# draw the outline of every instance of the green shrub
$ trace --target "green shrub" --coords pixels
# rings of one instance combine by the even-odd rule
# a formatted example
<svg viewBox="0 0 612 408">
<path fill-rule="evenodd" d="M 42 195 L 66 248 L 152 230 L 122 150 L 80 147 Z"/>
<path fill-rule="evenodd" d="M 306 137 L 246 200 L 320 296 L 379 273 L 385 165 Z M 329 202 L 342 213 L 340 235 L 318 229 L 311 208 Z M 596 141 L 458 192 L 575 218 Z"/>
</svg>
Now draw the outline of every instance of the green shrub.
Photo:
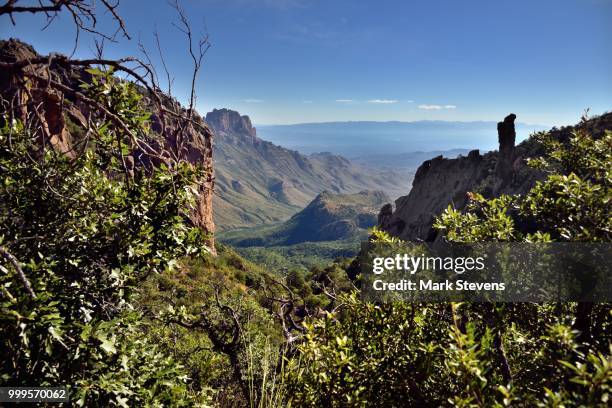
<svg viewBox="0 0 612 408">
<path fill-rule="evenodd" d="M 194 203 L 193 186 L 204 170 L 183 162 L 148 168 L 136 166 L 129 175 L 125 170 L 124 161 L 135 138 L 152 141 L 146 113 L 142 106 L 141 97 L 130 83 L 116 80 L 111 73 L 91 69 L 92 83 L 83 87 L 83 91 L 120 117 L 130 128 L 131 136 L 112 121 L 101 118 L 94 124 L 90 141 L 74 159 L 45 146 L 33 135 L 30 125 L 3 117 L 0 136 L 0 242 L 5 260 L 12 256 L 16 261 L 0 265 L 0 382 L 6 386 L 30 385 L 68 386 L 77 405 L 139 405 L 188 404 L 199 398 L 188 393 L 186 376 L 181 366 L 141 334 L 141 317 L 133 311 L 131 301 L 135 286 L 149 275 L 174 268 L 182 257 L 198 255 L 204 251 L 206 238 L 199 229 L 192 227 L 184 211 Z"/>
<path fill-rule="evenodd" d="M 575 407 L 608 406 L 612 384 L 611 338 L 612 311 L 609 304 L 528 304 L 457 303 L 443 304 L 373 304 L 360 301 L 355 294 L 341 296 L 342 310 L 305 323 L 306 333 L 293 358 L 288 359 L 286 380 L 291 403 L 296 406 L 334 406 L 339 407 L 372 406 L 537 406 Z M 513 241 L 542 242 L 554 240 L 610 242 L 611 221 L 612 133 L 608 132 L 598 141 L 580 132 L 566 145 L 543 134 L 537 137 L 547 150 L 547 155 L 531 163 L 553 173 L 524 196 L 505 196 L 488 200 L 475 193 L 465 212 L 449 207 L 437 220 L 436 227 L 443 231 L 449 240 L 464 242 L 491 241 Z M 384 232 L 373 231 L 375 241 L 397 241 Z"/>
</svg>

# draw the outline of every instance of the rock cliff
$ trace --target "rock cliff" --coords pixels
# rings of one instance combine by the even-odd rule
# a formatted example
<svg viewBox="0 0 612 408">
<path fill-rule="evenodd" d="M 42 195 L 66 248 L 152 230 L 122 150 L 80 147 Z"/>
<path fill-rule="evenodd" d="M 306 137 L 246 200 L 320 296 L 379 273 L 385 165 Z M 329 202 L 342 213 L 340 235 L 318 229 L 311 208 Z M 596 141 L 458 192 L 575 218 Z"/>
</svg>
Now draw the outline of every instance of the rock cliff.
<svg viewBox="0 0 612 408">
<path fill-rule="evenodd" d="M 229 133 L 242 133 L 250 136 L 256 139 L 257 137 L 256 132 L 256 128 L 253 127 L 249 117 L 245 115 L 241 115 L 235 111 L 223 108 L 224 109 L 215 109 L 206 115 L 206 122 L 218 132 Z"/>
<path fill-rule="evenodd" d="M 57 55 L 48 56 L 50 62 L 49 69 L 42 65 L 27 67 L 41 80 L 29 83 L 26 91 L 15 75 L 7 68 L 0 66 L 0 93 L 5 100 L 15 99 L 19 102 L 17 116 L 23 118 L 33 113 L 34 106 L 39 106 L 36 114 L 40 116 L 46 140 L 58 151 L 70 156 L 75 154 L 72 145 L 86 126 L 89 114 L 96 115 L 82 100 L 78 93 L 81 82 L 87 82 L 91 75 L 83 68 L 79 68 L 63 63 L 65 57 Z M 212 212 L 212 201 L 214 185 L 214 173 L 212 159 L 212 133 L 201 117 L 194 113 L 192 121 L 181 134 L 181 147 L 177 149 L 176 128 L 179 124 L 174 120 L 161 120 L 153 113 L 151 117 L 151 127 L 153 131 L 163 136 L 164 147 L 178 153 L 178 157 L 202 166 L 205 170 L 205 174 L 198 184 L 198 197 L 196 205 L 191 211 L 191 218 L 194 224 L 211 234 L 210 246 L 214 253 L 214 239 L 212 235 L 215 229 Z M 41 57 L 31 46 L 15 39 L 0 40 L 0 62 L 11 63 L 22 60 L 31 60 Z M 154 158 L 147 158 L 140 154 L 137 160 L 133 155 L 126 158 L 130 165 L 155 162 Z M 61 92 L 44 85 L 49 76 L 66 87 Z M 182 109 L 176 100 L 166 97 L 163 102 L 167 107 Z"/>
<path fill-rule="evenodd" d="M 467 192 L 478 192 L 489 198 L 505 194 L 523 194 L 545 175 L 527 166 L 526 158 L 539 156 L 543 153 L 539 145 L 529 139 L 514 147 L 515 140 L 514 121 L 517 115 L 511 114 L 497 125 L 500 149 L 483 155 L 476 150 L 472 151 L 466 156 L 450 159 L 440 156 L 424 162 L 417 170 L 410 193 L 395 200 L 395 211 L 390 203 L 382 207 L 378 219 L 378 224 L 381 229 L 404 240 L 419 240 L 432 241 L 436 239 L 437 231 L 431 227 L 435 218 L 450 204 L 457 208 L 463 208 L 467 203 Z M 567 141 L 575 129 L 584 128 L 596 138 L 612 126 L 612 113 L 607 113 L 572 127 L 554 128 L 550 131 L 554 137 L 563 142 Z"/>
</svg>

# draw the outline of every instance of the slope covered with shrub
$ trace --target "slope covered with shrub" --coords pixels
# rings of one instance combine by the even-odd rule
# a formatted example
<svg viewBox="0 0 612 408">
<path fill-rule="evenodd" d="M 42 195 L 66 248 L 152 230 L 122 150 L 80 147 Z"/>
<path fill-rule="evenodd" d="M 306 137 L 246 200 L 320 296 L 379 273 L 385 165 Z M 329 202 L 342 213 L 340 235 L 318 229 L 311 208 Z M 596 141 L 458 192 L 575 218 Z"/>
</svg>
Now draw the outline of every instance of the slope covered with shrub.
<svg viewBox="0 0 612 408">
<path fill-rule="evenodd" d="M 608 406 L 612 384 L 612 310 L 608 303 L 568 303 L 546 304 L 522 303 L 373 304 L 358 300 L 355 294 L 346 294 L 339 297 L 345 306 L 336 313 L 305 322 L 304 340 L 297 348 L 297 356 L 290 361 L 288 372 L 289 399 L 299 406 L 366 406 L 373 403 L 387 406 Z M 437 219 L 436 226 L 448 240 L 461 242 L 502 241 L 548 242 L 557 241 L 610 242 L 610 202 L 612 171 L 612 133 L 608 131 L 598 140 L 580 130 L 568 142 L 541 133 L 531 141 L 544 147 L 546 155 L 529 163 L 550 173 L 523 196 L 504 196 L 488 200 L 477 194 L 470 195 L 472 200 L 465 213 L 450 207 Z M 383 232 L 375 232 L 374 239 L 381 242 L 397 240 Z"/>
<path fill-rule="evenodd" d="M 135 287 L 149 275 L 173 268 L 182 257 L 205 252 L 207 236 L 190 223 L 186 211 L 196 201 L 193 188 L 202 169 L 184 162 L 150 168 L 137 167 L 127 174 L 121 156 L 131 144 L 128 134 L 111 120 L 102 120 L 92 130 L 91 141 L 77 157 L 71 157 L 41 143 L 35 134 L 37 121 L 23 123 L 5 111 L 1 119 L 0 138 L 0 254 L 3 258 L 0 274 L 0 353 L 2 384 L 6 385 L 68 386 L 76 405 L 145 404 L 169 404 L 179 400 L 184 405 L 199 398 L 188 393 L 185 376 L 179 364 L 147 337 L 141 337 L 142 317 L 131 304 Z M 132 84 L 116 80 L 110 72 L 92 71 L 94 81 L 82 86 L 88 97 L 97 100 L 129 125 L 133 137 L 150 140 L 147 116 L 141 105 L 141 96 Z"/>
</svg>

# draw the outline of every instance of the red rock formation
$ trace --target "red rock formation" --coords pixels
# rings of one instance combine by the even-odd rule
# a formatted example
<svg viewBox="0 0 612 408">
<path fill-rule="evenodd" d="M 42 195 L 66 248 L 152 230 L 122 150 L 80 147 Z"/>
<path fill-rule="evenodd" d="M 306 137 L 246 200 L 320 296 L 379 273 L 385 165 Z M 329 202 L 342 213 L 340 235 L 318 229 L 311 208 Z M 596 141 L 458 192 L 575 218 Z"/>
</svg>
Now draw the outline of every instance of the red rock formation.
<svg viewBox="0 0 612 408">
<path fill-rule="evenodd" d="M 54 149 L 70 156 L 74 155 L 72 148 L 73 138 L 67 126 L 67 118 L 77 125 L 85 127 L 87 122 L 88 108 L 70 95 L 50 89 L 44 83 L 49 74 L 48 70 L 35 66 L 29 66 L 25 70 L 41 78 L 39 82 L 33 80 L 25 87 L 18 75 L 14 75 L 7 69 L 0 68 L 0 92 L 4 99 L 16 98 L 18 109 L 15 114 L 23 120 L 29 115 L 35 114 L 42 125 L 40 137 L 42 143 L 49 143 Z M 198 198 L 195 208 L 191 210 L 191 219 L 194 224 L 212 236 L 208 244 L 214 254 L 215 250 L 214 235 L 215 227 L 212 214 L 212 201 L 214 186 L 214 173 L 212 155 L 213 134 L 200 116 L 194 114 L 193 120 L 198 125 L 189 124 L 185 132 L 181 132 L 181 144 L 174 140 L 178 133 L 174 131 L 179 124 L 174 120 L 166 121 L 166 128 L 162 129 L 161 120 L 152 114 L 152 129 L 164 136 L 165 149 L 178 151 L 178 157 L 186 160 L 191 163 L 202 165 L 205 170 L 204 178 L 198 182 Z M 0 62 L 14 62 L 26 59 L 30 60 L 39 56 L 32 47 L 17 40 L 11 39 L 7 41 L 0 41 Z M 76 90 L 81 79 L 88 75 L 85 71 L 78 69 L 69 71 L 61 65 L 51 65 L 51 75 L 61 77 L 63 83 Z M 254 136 L 255 130 L 249 121 L 243 125 L 249 128 Z M 134 165 L 135 159 L 128 157 L 129 167 Z M 175 101 L 167 98 L 167 104 L 179 104 Z M 232 125 L 234 118 L 229 118 L 227 123 Z M 35 111 L 34 106 L 38 107 Z"/>
<path fill-rule="evenodd" d="M 180 151 L 179 157 L 191 163 L 202 165 L 205 170 L 204 179 L 199 181 L 197 202 L 191 216 L 192 222 L 207 233 L 211 234 L 211 239 L 209 244 L 213 253 L 216 253 L 214 239 L 215 225 L 213 219 L 213 196 L 215 181 L 214 177 L 213 154 L 213 134 L 200 116 L 194 112 L 193 120 L 199 125 L 197 130 L 191 123 L 181 135 L 186 139 L 183 143 L 183 147 Z M 175 150 L 179 143 L 175 138 L 176 134 L 175 129 L 176 123 L 171 123 L 167 129 L 163 129 L 160 120 L 154 114 L 152 117 L 152 129 L 161 134 L 165 135 L 165 147 L 171 150 Z"/>
</svg>

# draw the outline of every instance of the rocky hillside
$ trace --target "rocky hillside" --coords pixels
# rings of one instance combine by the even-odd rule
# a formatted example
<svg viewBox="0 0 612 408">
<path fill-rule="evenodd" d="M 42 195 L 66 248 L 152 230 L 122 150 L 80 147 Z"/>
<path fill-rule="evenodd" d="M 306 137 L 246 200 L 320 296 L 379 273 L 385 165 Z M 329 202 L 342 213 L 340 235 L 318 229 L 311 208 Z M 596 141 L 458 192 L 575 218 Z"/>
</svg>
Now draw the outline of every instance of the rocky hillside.
<svg viewBox="0 0 612 408">
<path fill-rule="evenodd" d="M 542 154 L 538 145 L 529 139 L 515 146 L 515 135 L 514 125 L 515 115 L 511 114 L 498 124 L 498 132 L 499 150 L 482 155 L 476 150 L 470 152 L 467 156 L 450 159 L 439 156 L 425 162 L 418 168 L 409 194 L 395 200 L 395 210 L 391 204 L 387 204 L 381 209 L 378 222 L 380 227 L 391 234 L 406 240 L 435 240 L 437 233 L 432 227 L 434 217 L 438 215 L 450 204 L 462 209 L 467 203 L 467 192 L 478 192 L 487 197 L 494 197 L 503 194 L 519 194 L 527 192 L 543 174 L 527 166 L 526 159 Z M 585 128 L 596 138 L 606 129 L 612 128 L 612 112 L 599 116 L 573 127 L 554 128 L 550 131 L 558 140 L 566 141 L 576 128 Z"/>
<path fill-rule="evenodd" d="M 81 83 L 91 83 L 91 75 L 86 68 L 87 64 L 70 64 L 67 58 L 61 55 L 41 56 L 29 45 L 14 39 L 0 40 L 0 94 L 4 101 L 19 100 L 21 104 L 15 115 L 20 118 L 29 115 L 37 114 L 43 123 L 49 141 L 53 148 L 69 157 L 74 157 L 76 153 L 75 145 L 83 143 L 82 137 L 87 126 L 87 116 L 94 120 L 99 113 L 83 102 L 86 98 L 81 91 Z M 214 173 L 212 163 L 212 133 L 201 117 L 195 113 L 190 123 L 183 128 L 181 145 L 175 140 L 179 125 L 176 119 L 163 120 L 156 114 L 149 97 L 146 94 L 142 101 L 151 108 L 151 128 L 159 138 L 155 142 L 161 144 L 163 149 L 175 151 L 179 159 L 203 166 L 204 174 L 197 186 L 198 196 L 194 208 L 189 210 L 191 219 L 194 224 L 211 235 L 209 244 L 214 253 L 214 232 L 215 228 L 212 215 L 212 195 L 214 184 Z M 49 66 L 33 65 L 27 68 L 29 75 L 36 79 L 25 88 L 10 67 L 2 64 L 23 61 L 31 62 L 42 59 L 49 62 Z M 160 160 L 140 151 L 131 151 L 125 158 L 127 166 L 149 165 Z M 174 99 L 161 94 L 163 106 L 169 111 L 180 111 L 184 108 Z M 60 83 L 61 88 L 48 86 L 49 81 Z M 139 88 L 145 94 L 144 88 Z"/>
<path fill-rule="evenodd" d="M 214 155 L 216 178 L 216 189 L 214 203 L 214 219 L 219 230 L 227 230 L 286 220 L 304 207 L 318 194 L 325 190 L 335 193 L 354 193 L 364 190 L 382 190 L 392 197 L 397 197 L 407 190 L 409 181 L 407 173 L 363 167 L 352 163 L 343 157 L 327 153 L 314 154 L 307 156 L 260 139 L 248 116 L 226 109 L 216 109 L 206 115 L 206 121 L 215 133 Z M 403 184 L 396 180 L 406 180 Z"/>
<path fill-rule="evenodd" d="M 280 224 L 233 231 L 223 235 L 222 240 L 238 247 L 291 245 L 306 242 L 335 241 L 353 239 L 357 241 L 366 234 L 367 228 L 376 225 L 378 208 L 390 199 L 381 191 L 364 191 L 354 194 L 333 194 L 326 191 L 318 195 L 308 206 L 285 222 Z"/>
</svg>

